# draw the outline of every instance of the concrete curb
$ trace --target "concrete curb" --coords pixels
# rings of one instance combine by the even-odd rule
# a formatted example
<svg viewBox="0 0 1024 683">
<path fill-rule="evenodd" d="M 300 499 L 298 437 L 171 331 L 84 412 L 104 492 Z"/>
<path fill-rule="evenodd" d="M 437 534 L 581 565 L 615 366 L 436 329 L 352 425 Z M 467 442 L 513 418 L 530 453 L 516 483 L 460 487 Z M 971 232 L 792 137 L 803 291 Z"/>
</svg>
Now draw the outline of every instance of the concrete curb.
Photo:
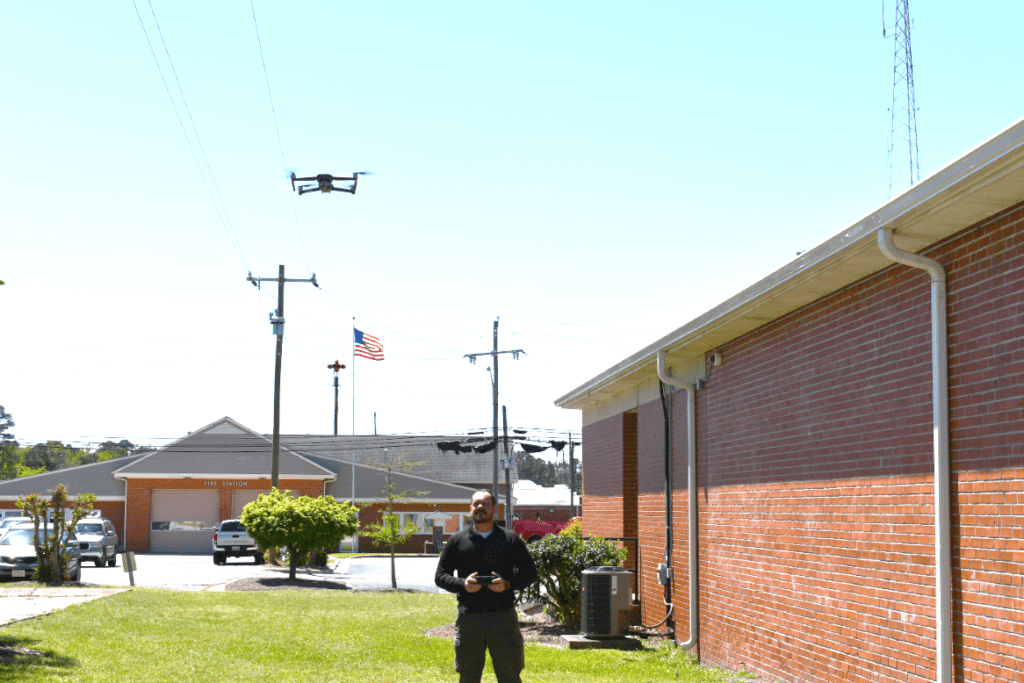
<svg viewBox="0 0 1024 683">
<path fill-rule="evenodd" d="M 13 586 L 0 589 L 0 627 L 49 614 L 72 605 L 114 595 L 129 590 L 128 588 L 106 588 L 83 586 Z"/>
</svg>

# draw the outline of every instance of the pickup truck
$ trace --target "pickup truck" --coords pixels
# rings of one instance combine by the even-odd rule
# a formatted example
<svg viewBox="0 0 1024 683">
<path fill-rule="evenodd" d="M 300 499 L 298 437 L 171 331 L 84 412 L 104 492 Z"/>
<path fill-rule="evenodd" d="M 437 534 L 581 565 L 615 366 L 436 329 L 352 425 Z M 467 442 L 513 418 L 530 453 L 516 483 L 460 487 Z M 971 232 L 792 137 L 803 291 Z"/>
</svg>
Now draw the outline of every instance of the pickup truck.
<svg viewBox="0 0 1024 683">
<path fill-rule="evenodd" d="M 261 564 L 264 560 L 263 554 L 258 548 L 255 541 L 250 537 L 244 525 L 237 519 L 223 520 L 212 537 L 213 560 L 214 564 L 225 564 L 227 557 L 243 557 L 252 556 L 257 564 Z"/>
<path fill-rule="evenodd" d="M 528 543 L 532 543 L 539 540 L 544 536 L 548 534 L 557 533 L 570 523 L 566 521 L 540 520 L 513 520 L 513 530 L 523 538 Z"/>
</svg>

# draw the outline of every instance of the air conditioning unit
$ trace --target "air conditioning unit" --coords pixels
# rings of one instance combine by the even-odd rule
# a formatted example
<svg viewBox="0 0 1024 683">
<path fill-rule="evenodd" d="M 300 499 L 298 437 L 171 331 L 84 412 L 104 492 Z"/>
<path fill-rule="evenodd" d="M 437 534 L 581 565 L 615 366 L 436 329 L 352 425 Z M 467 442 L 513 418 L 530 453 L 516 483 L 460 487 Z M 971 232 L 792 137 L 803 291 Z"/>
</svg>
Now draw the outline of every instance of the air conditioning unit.
<svg viewBox="0 0 1024 683">
<path fill-rule="evenodd" d="M 618 637 L 624 634 L 629 626 L 629 612 L 632 599 L 632 579 L 630 571 L 615 566 L 596 566 L 585 569 L 581 576 L 581 635 L 588 638 Z"/>
</svg>

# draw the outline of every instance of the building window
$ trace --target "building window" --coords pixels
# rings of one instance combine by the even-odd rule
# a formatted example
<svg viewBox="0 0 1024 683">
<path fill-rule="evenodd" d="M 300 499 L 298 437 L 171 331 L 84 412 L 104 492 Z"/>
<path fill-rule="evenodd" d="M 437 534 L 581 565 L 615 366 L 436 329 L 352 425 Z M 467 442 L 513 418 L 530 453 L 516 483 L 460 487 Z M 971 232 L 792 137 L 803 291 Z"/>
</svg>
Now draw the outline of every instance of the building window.
<svg viewBox="0 0 1024 683">
<path fill-rule="evenodd" d="M 432 534 L 432 523 L 425 518 L 427 513 L 421 512 L 403 512 L 396 513 L 399 517 L 399 524 L 400 528 L 404 528 L 407 523 L 411 522 L 416 525 L 418 529 L 417 534 Z"/>
<path fill-rule="evenodd" d="M 212 521 L 204 520 L 200 521 L 151 521 L 151 530 L 156 531 L 203 531 L 207 530 L 214 531 L 217 529 L 217 523 Z"/>
</svg>

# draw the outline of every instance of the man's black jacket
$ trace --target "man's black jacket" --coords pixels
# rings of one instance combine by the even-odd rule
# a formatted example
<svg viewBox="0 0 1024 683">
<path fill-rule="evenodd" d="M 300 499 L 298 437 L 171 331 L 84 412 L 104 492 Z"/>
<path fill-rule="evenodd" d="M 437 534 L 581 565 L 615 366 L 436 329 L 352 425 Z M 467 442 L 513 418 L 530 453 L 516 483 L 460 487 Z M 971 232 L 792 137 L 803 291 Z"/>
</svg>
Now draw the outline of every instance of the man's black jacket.
<svg viewBox="0 0 1024 683">
<path fill-rule="evenodd" d="M 514 607 L 515 597 L 514 592 L 525 588 L 537 580 L 537 571 L 524 541 L 514 531 L 495 525 L 491 533 L 485 538 L 471 526 L 453 535 L 445 545 L 440 557 L 435 576 L 436 585 L 450 592 L 457 593 L 459 604 L 471 608 L 486 607 L 494 609 Z M 497 593 L 485 586 L 479 592 L 469 593 L 464 589 L 465 578 L 476 571 L 479 575 L 498 574 L 512 585 L 504 591 Z"/>
</svg>

